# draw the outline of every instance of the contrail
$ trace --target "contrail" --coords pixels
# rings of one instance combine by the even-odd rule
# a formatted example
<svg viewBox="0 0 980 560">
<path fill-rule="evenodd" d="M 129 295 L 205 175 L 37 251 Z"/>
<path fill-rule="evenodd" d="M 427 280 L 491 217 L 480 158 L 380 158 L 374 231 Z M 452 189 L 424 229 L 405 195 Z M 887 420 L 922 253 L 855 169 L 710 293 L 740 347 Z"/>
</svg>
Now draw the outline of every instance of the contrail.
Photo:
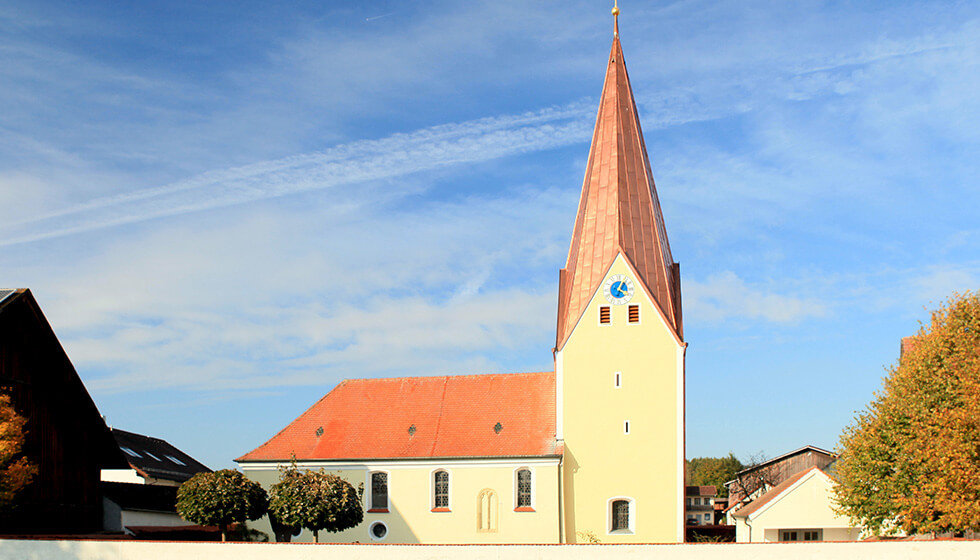
<svg viewBox="0 0 980 560">
<path fill-rule="evenodd" d="M 385 14 L 366 18 L 365 17 L 365 21 L 368 22 L 387 17 L 393 15 L 397 14 L 399 12 L 393 12 Z"/>
<path fill-rule="evenodd" d="M 467 163 L 490 160 L 517 154 L 545 150 L 587 141 L 591 131 L 592 102 L 582 101 L 523 114 L 492 117 L 437 126 L 375 140 L 354 141 L 322 151 L 255 163 L 240 167 L 208 172 L 169 184 L 105 197 L 1 226 L 0 246 L 9 246 L 158 218 L 223 207 L 293 194 L 394 177 Z"/>
</svg>

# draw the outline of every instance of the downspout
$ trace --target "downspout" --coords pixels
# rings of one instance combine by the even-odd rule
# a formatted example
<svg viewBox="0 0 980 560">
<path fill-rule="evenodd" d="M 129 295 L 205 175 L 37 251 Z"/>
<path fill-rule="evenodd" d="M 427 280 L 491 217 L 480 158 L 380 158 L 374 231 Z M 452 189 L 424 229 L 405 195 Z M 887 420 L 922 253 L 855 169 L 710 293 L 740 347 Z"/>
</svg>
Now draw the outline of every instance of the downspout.
<svg viewBox="0 0 980 560">
<path fill-rule="evenodd" d="M 559 457 L 557 472 L 558 504 L 558 526 L 559 544 L 565 544 L 564 533 L 564 522 L 563 499 L 563 488 L 562 484 L 563 474 L 563 453 Z"/>
</svg>

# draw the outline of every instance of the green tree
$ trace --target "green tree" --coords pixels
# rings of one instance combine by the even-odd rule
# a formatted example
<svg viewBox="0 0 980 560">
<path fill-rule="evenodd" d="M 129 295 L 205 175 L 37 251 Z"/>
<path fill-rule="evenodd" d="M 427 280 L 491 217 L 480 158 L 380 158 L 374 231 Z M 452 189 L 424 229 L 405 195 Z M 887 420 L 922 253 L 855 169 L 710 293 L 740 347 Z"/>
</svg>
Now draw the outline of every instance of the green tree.
<svg viewBox="0 0 980 560">
<path fill-rule="evenodd" d="M 716 486 L 719 497 L 728 497 L 728 491 L 724 484 L 736 478 L 735 474 L 746 467 L 730 452 L 727 457 L 702 457 L 690 459 L 688 463 L 688 484 L 699 486 Z"/>
<path fill-rule="evenodd" d="M 356 488 L 347 481 L 337 475 L 326 473 L 322 470 L 299 472 L 294 464 L 281 471 L 280 481 L 270 488 L 269 513 L 283 525 L 295 528 L 301 527 L 313 531 L 315 542 L 319 542 L 319 530 L 338 532 L 357 526 L 363 519 L 363 509 L 361 503 L 363 486 Z"/>
<path fill-rule="evenodd" d="M 0 394 L 0 510 L 5 509 L 12 504 L 17 493 L 31 482 L 38 472 L 37 466 L 33 464 L 25 457 L 21 453 L 25 438 L 24 426 L 27 420 L 16 413 L 11 403 L 10 395 Z"/>
<path fill-rule="evenodd" d="M 183 519 L 196 524 L 207 526 L 218 526 L 222 535 L 222 541 L 226 541 L 229 525 L 259 518 L 267 511 L 268 501 L 267 494 L 259 484 L 246 478 L 242 473 L 231 469 L 226 469 L 210 473 L 198 473 L 182 484 L 177 493 L 177 512 Z"/>
<path fill-rule="evenodd" d="M 839 482 L 835 490 L 839 511 L 877 534 L 901 529 L 908 533 L 980 530 L 980 294 L 968 293 L 951 298 L 931 315 L 930 325 L 922 328 L 906 347 L 898 363 L 890 368 L 882 389 L 841 436 L 836 473 Z"/>
</svg>

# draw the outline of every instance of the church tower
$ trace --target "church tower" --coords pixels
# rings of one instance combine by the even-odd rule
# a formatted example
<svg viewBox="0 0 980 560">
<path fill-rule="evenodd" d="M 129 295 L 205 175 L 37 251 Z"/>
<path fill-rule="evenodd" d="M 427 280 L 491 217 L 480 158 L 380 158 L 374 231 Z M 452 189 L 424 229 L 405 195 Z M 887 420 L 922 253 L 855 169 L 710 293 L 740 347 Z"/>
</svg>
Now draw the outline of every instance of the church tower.
<svg viewBox="0 0 980 560">
<path fill-rule="evenodd" d="M 686 344 L 683 339 L 679 265 L 673 261 L 618 34 L 618 8 L 614 8 L 615 30 L 567 263 L 560 276 L 555 362 L 557 393 L 557 437 L 564 445 L 561 484 L 562 539 L 566 542 L 589 542 L 593 537 L 604 543 L 684 542 L 684 466 L 685 440 L 684 385 Z"/>
</svg>

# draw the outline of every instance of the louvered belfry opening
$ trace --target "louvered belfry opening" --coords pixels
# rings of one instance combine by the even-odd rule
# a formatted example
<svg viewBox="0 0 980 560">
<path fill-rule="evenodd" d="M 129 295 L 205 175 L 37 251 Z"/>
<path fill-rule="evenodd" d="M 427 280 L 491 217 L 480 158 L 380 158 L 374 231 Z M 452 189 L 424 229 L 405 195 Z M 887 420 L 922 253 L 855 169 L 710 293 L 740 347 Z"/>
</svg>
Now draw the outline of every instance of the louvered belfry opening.
<svg viewBox="0 0 980 560">
<path fill-rule="evenodd" d="M 628 310 L 628 323 L 639 323 L 640 317 L 640 305 L 629 305 Z"/>
<path fill-rule="evenodd" d="M 606 306 L 601 306 L 599 309 L 599 320 L 600 324 L 610 324 L 611 320 L 611 311 L 610 307 Z"/>
</svg>

